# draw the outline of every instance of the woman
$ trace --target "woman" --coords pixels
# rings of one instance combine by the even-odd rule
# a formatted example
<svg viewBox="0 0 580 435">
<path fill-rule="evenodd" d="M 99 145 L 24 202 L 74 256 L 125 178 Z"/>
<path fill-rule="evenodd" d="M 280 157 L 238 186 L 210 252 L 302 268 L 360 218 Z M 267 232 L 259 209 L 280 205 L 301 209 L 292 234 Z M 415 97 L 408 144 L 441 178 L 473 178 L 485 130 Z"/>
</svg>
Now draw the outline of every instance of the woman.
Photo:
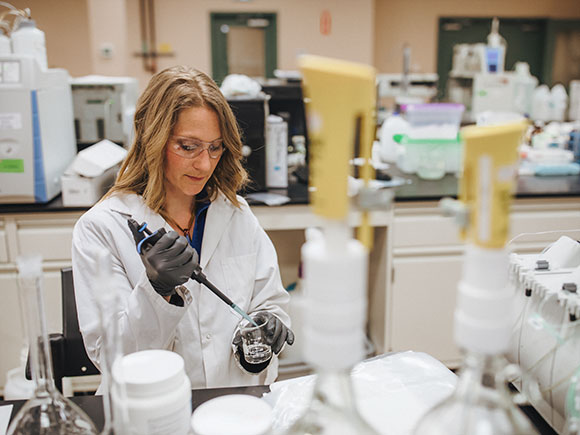
<svg viewBox="0 0 580 435">
<path fill-rule="evenodd" d="M 120 292 L 122 303 L 113 314 L 119 319 L 124 353 L 148 349 L 170 349 L 182 355 L 193 388 L 203 388 L 270 383 L 277 377 L 277 357 L 260 364 L 247 364 L 241 351 L 238 329 L 240 317 L 215 295 L 196 281 L 188 280 L 197 265 L 197 257 L 205 275 L 212 283 L 252 317 L 260 317 L 268 321 L 269 336 L 274 354 L 279 353 L 285 342 L 292 344 L 294 338 L 285 308 L 290 298 L 282 286 L 274 247 L 243 198 L 235 195 L 248 177 L 240 163 L 242 145 L 235 119 L 227 102 L 214 82 L 202 72 L 185 67 L 172 67 L 155 75 L 139 99 L 135 116 L 135 139 L 114 185 L 101 201 L 79 219 L 73 231 L 72 261 L 79 321 L 88 355 L 98 367 L 102 342 L 94 297 L 96 269 L 93 247 L 103 247 L 112 254 L 113 270 L 110 286 Z M 167 232 L 148 250 L 137 251 L 136 242 L 127 223 L 129 217 L 153 230 L 164 228 Z"/>
</svg>

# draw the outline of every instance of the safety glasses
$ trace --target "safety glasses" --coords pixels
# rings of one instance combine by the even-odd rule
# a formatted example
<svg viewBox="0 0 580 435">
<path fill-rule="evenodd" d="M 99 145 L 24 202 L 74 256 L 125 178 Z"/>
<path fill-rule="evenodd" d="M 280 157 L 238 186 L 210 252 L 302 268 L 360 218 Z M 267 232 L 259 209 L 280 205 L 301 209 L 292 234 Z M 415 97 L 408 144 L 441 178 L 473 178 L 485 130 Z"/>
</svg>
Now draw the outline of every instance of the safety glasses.
<svg viewBox="0 0 580 435">
<path fill-rule="evenodd" d="M 223 139 L 219 138 L 211 142 L 207 142 L 191 138 L 185 138 L 173 136 L 169 144 L 169 151 L 175 154 L 188 159 L 192 159 L 197 157 L 201 154 L 203 150 L 207 150 L 210 158 L 217 159 L 222 155 L 224 150 Z"/>
</svg>

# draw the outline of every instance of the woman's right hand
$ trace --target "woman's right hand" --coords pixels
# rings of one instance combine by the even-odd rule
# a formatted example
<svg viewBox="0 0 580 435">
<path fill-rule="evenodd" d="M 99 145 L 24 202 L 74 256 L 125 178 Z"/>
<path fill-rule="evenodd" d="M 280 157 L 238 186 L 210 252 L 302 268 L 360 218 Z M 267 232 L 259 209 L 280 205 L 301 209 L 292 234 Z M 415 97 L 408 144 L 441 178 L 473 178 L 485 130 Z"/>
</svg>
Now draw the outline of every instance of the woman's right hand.
<svg viewBox="0 0 580 435">
<path fill-rule="evenodd" d="M 175 291 L 175 287 L 183 284 L 188 281 L 194 271 L 197 261 L 197 256 L 195 250 L 189 244 L 186 238 L 179 235 L 174 231 L 170 231 L 159 238 L 151 248 L 141 253 L 141 257 L 146 269 L 147 276 L 156 292 L 163 296 L 169 296 Z"/>
</svg>

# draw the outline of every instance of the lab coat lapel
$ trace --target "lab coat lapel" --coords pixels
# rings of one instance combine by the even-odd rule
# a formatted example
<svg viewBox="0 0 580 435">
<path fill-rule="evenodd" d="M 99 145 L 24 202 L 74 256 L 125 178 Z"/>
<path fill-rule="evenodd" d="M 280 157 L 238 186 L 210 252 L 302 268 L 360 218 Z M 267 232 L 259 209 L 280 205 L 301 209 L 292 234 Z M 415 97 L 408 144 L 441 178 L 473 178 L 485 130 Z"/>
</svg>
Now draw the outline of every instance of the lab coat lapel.
<svg viewBox="0 0 580 435">
<path fill-rule="evenodd" d="M 200 264 L 202 269 L 206 267 L 210 259 L 214 253 L 228 223 L 232 217 L 234 211 L 233 207 L 223 195 L 219 195 L 211 204 L 208 209 L 206 219 L 201 252 L 201 260 Z"/>
</svg>

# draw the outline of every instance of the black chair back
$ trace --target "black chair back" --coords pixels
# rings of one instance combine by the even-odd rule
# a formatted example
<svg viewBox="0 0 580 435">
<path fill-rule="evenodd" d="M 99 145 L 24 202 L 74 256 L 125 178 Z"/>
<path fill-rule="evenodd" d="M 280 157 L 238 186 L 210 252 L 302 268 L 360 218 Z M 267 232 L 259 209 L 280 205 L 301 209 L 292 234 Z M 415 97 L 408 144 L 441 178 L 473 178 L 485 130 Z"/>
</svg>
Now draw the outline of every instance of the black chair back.
<svg viewBox="0 0 580 435">
<path fill-rule="evenodd" d="M 100 373 L 89 358 L 86 352 L 81 334 L 79 329 L 78 318 L 75 296 L 72 268 L 63 268 L 61 272 L 62 298 L 62 313 L 63 325 L 64 347 L 64 362 L 63 377 L 75 376 L 92 375 Z"/>
</svg>

